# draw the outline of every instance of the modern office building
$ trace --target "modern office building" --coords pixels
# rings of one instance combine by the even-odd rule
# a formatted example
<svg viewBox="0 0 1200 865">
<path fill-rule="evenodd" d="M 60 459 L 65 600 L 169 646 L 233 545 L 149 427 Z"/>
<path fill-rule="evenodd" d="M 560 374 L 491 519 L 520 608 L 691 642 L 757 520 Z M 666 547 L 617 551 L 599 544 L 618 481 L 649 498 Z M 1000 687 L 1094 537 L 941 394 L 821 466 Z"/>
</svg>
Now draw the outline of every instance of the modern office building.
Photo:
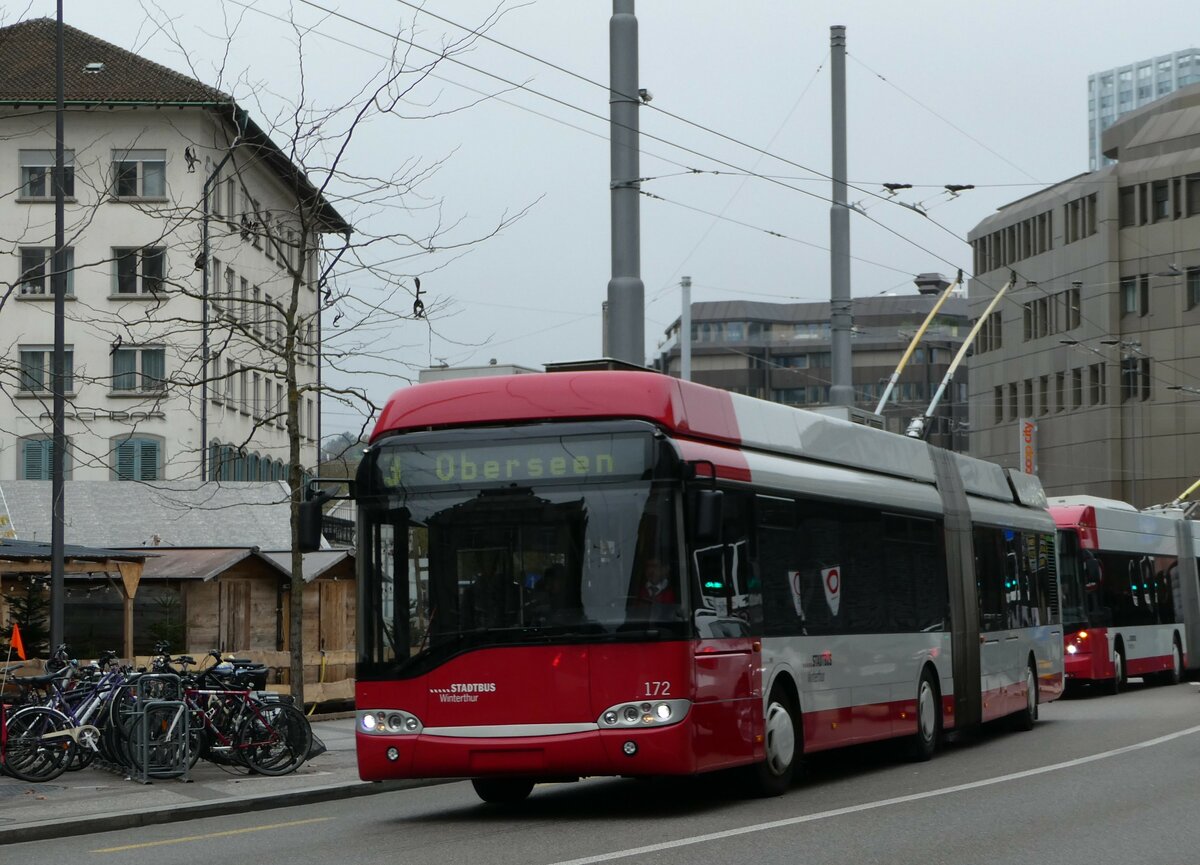
<svg viewBox="0 0 1200 865">
<path fill-rule="evenodd" d="M 736 300 L 692 303 L 691 377 L 694 381 L 739 393 L 806 408 L 827 409 L 831 382 L 830 302 L 776 303 Z M 921 289 L 908 294 L 853 298 L 852 381 L 856 395 L 855 408 L 873 413 L 900 359 L 948 281 L 929 273 L 917 282 Z M 903 433 L 911 419 L 924 413 L 969 330 L 965 297 L 952 296 L 948 298 L 905 367 L 882 413 L 887 428 Z M 965 365 L 958 368 L 929 424 L 928 440 L 959 450 L 966 450 L 967 391 Z M 677 378 L 681 373 L 680 319 L 676 319 L 667 330 L 654 367 Z"/>
<path fill-rule="evenodd" d="M 983 323 L 970 364 L 971 454 L 1036 472 L 1050 495 L 1088 494 L 1125 500 L 1139 506 L 1173 500 L 1200 475 L 1200 214 L 1200 84 L 1193 84 L 1122 117 L 1103 133 L 1103 154 L 1115 163 L 1010 203 L 971 230 L 975 275 L 968 287 L 971 315 L 978 318 L 1013 274 L 1016 282 Z"/>
<path fill-rule="evenodd" d="M 68 26 L 65 30 L 65 307 L 66 477 L 76 480 L 270 480 L 283 478 L 288 460 L 286 355 L 280 350 L 290 329 L 301 345 L 295 377 L 303 466 L 315 466 L 319 436 L 320 335 L 315 253 L 323 233 L 349 231 L 349 227 L 283 152 L 231 97 L 200 82 Z M 10 192 L 0 199 L 0 285 L 12 287 L 0 296 L 0 479 L 50 479 L 52 431 L 53 285 L 55 233 L 55 21 L 38 18 L 0 29 L 0 174 Z"/>
<path fill-rule="evenodd" d="M 1093 171 L 1112 163 L 1102 152 L 1102 133 L 1121 116 L 1190 84 L 1200 82 L 1200 49 L 1190 48 L 1181 51 L 1091 74 L 1088 79 L 1089 170 Z"/>
</svg>

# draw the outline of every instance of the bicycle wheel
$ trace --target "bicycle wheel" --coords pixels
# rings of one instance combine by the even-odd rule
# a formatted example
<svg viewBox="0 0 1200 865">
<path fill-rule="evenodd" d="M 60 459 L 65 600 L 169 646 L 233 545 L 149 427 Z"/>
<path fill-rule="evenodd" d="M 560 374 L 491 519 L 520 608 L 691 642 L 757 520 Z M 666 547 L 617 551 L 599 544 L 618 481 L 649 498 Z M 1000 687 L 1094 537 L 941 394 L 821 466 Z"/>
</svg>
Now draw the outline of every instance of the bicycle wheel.
<svg viewBox="0 0 1200 865">
<path fill-rule="evenodd" d="M 129 728 L 129 737 L 126 745 L 132 770 L 136 773 L 160 777 L 182 774 L 190 755 L 190 735 L 186 740 L 183 733 L 183 716 L 187 709 L 182 705 L 159 704 L 148 706 Z"/>
<path fill-rule="evenodd" d="M 73 727 L 72 722 L 65 716 L 54 710 L 42 707 L 30 707 L 14 713 L 6 724 L 6 741 L 3 767 L 5 772 L 21 780 L 32 782 L 50 781 L 62 774 L 71 763 L 76 747 L 75 742 L 66 731 Z"/>
<path fill-rule="evenodd" d="M 259 705 L 259 714 L 249 718 L 239 727 L 236 747 L 252 770 L 264 775 L 279 776 L 295 771 L 305 760 L 311 745 L 311 730 L 307 717 L 293 706 L 281 703 Z"/>
</svg>

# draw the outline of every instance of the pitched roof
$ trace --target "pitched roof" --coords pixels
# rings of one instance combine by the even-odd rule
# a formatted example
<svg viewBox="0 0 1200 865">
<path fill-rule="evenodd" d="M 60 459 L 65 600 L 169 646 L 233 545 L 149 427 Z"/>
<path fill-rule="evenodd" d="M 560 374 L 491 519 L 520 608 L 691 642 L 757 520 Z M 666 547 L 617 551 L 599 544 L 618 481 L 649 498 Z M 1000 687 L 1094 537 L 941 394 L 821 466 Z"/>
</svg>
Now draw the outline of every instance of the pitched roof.
<svg viewBox="0 0 1200 865">
<path fill-rule="evenodd" d="M 64 97 L 67 102 L 92 104 L 146 102 L 153 103 L 234 104 L 231 97 L 194 79 L 70 26 L 64 24 Z M 55 102 L 56 22 L 48 17 L 23 21 L 0 30 L 0 101 Z M 103 63 L 99 72 L 85 72 L 87 64 Z"/>
<path fill-rule="evenodd" d="M 155 546 L 289 549 L 291 544 L 289 492 L 284 482 L 172 482 L 144 483 L 104 481 L 66 481 L 65 486 L 65 543 L 102 547 L 151 548 Z M 0 493 L 6 501 L 15 537 L 22 540 L 50 541 L 52 528 L 51 485 L 48 481 L 0 481 Z"/>
<path fill-rule="evenodd" d="M 64 23 L 64 102 L 68 105 L 127 105 L 134 104 L 191 106 L 214 109 L 240 135 L 243 144 L 254 151 L 256 158 L 264 159 L 305 204 L 315 209 L 321 230 L 342 233 L 351 231 L 351 227 L 311 182 L 306 175 L 237 104 L 233 97 L 190 77 Z M 0 28 L 0 104 L 40 103 L 53 105 L 56 101 L 56 20 L 40 17 Z M 88 72 L 85 66 L 103 64 L 99 71 Z"/>
<path fill-rule="evenodd" d="M 157 555 L 140 550 L 135 552 L 119 550 L 104 549 L 64 544 L 64 556 L 67 560 L 94 561 L 98 562 L 111 561 L 145 561 L 147 557 Z M 0 560 L 25 561 L 48 559 L 52 555 L 51 544 L 12 539 L 0 538 Z"/>
</svg>

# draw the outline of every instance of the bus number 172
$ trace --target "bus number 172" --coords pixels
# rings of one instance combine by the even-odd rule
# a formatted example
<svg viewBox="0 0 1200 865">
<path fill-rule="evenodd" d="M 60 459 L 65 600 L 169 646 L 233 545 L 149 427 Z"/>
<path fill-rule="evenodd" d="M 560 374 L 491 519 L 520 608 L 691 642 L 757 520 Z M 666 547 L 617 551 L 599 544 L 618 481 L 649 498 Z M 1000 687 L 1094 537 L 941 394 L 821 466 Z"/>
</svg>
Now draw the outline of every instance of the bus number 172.
<svg viewBox="0 0 1200 865">
<path fill-rule="evenodd" d="M 670 696 L 671 683 L 668 681 L 655 681 L 651 682 L 645 682 L 645 696 L 650 697 L 663 697 Z"/>
</svg>

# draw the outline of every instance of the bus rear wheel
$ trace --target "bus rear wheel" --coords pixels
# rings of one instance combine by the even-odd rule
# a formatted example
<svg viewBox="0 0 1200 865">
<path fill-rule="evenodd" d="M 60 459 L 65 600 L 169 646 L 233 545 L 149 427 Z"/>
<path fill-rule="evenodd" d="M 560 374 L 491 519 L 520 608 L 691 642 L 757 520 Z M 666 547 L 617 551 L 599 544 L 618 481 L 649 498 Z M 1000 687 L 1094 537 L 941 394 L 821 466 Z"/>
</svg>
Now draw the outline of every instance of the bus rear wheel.
<svg viewBox="0 0 1200 865">
<path fill-rule="evenodd" d="M 764 720 L 764 747 L 765 753 L 763 761 L 747 768 L 747 787 L 750 795 L 762 797 L 783 795 L 792 785 L 799 754 L 802 750 L 802 729 L 798 725 L 797 718 L 799 713 L 786 690 L 777 686 L 772 691 L 767 704 Z"/>
<path fill-rule="evenodd" d="M 532 791 L 534 784 L 532 780 L 513 778 L 477 778 L 472 780 L 472 784 L 476 793 L 482 801 L 489 804 L 504 805 L 515 804 L 525 800 Z"/>
<path fill-rule="evenodd" d="M 1032 663 L 1026 668 L 1025 677 L 1026 701 L 1025 707 L 1013 716 L 1013 728 L 1019 731 L 1025 731 L 1032 730 L 1038 718 L 1038 688 L 1036 675 Z"/>
<path fill-rule="evenodd" d="M 1183 667 L 1182 652 L 1177 638 L 1173 643 L 1172 652 L 1172 667 L 1160 676 L 1160 683 L 1167 685 L 1175 685 L 1181 682 L 1183 675 Z"/>
</svg>

